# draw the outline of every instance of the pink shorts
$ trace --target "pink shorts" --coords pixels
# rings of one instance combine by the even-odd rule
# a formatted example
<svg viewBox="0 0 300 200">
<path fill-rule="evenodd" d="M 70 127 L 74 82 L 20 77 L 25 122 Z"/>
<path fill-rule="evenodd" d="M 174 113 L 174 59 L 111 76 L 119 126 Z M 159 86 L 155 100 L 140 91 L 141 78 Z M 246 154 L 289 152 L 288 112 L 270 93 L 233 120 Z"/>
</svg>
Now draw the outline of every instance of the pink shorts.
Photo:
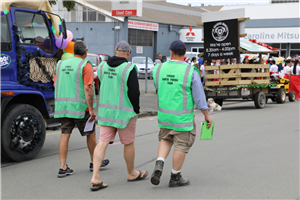
<svg viewBox="0 0 300 200">
<path fill-rule="evenodd" d="M 137 116 L 132 118 L 131 118 L 126 128 L 122 129 L 108 126 L 101 126 L 100 124 L 100 131 L 99 142 L 110 142 L 114 141 L 116 134 L 117 131 L 119 133 L 119 137 L 122 144 L 127 145 L 133 143 L 135 139 L 136 124 L 137 120 Z"/>
</svg>

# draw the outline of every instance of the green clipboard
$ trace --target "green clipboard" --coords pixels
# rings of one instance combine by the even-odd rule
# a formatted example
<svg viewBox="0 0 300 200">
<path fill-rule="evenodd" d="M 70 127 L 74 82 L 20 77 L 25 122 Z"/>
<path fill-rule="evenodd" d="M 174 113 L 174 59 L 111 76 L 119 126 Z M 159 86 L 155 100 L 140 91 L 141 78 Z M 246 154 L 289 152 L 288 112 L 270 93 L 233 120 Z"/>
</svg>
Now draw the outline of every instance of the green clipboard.
<svg viewBox="0 0 300 200">
<path fill-rule="evenodd" d="M 208 130 L 207 127 L 207 121 L 203 121 L 202 123 L 202 127 L 201 132 L 200 140 L 212 140 L 214 127 L 214 122 L 212 122 L 211 126 Z"/>
</svg>

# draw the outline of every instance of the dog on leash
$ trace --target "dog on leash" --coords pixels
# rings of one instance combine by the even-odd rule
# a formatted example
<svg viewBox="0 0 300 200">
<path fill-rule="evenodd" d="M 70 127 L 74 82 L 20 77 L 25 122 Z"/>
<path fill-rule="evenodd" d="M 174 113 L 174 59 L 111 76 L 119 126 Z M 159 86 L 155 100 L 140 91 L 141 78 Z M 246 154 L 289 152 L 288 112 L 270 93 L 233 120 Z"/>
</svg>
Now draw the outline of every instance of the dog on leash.
<svg viewBox="0 0 300 200">
<path fill-rule="evenodd" d="M 219 104 L 215 103 L 214 99 L 213 98 L 209 98 L 207 102 L 208 104 L 208 110 L 209 112 L 220 111 L 222 110 L 222 108 Z"/>
</svg>

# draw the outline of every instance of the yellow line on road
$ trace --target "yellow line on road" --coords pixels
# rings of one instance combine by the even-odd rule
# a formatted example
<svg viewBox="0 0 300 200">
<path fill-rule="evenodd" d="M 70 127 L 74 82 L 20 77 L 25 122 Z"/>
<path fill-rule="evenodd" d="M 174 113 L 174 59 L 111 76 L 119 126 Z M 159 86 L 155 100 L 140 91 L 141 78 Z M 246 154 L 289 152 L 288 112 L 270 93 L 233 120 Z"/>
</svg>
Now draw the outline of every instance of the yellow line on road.
<svg viewBox="0 0 300 200">
<path fill-rule="evenodd" d="M 157 118 L 157 116 L 152 116 L 154 117 L 141 118 L 137 120 L 149 120 Z M 62 131 L 57 131 L 55 132 L 54 132 L 46 134 L 46 136 L 60 134 L 61 132 Z M 96 127 L 100 127 L 100 125 L 96 125 Z"/>
</svg>

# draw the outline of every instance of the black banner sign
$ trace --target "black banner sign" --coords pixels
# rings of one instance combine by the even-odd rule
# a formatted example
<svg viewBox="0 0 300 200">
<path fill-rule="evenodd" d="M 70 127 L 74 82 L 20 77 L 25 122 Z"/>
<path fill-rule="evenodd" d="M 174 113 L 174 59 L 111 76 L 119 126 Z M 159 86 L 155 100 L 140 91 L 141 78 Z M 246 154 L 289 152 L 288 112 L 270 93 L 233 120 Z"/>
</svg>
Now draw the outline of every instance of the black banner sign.
<svg viewBox="0 0 300 200">
<path fill-rule="evenodd" d="M 234 20 L 229 20 L 210 22 L 204 23 L 204 51 L 205 49 L 204 58 L 206 60 L 220 59 L 233 58 L 238 58 L 239 56 L 238 50 L 239 44 L 238 23 L 238 19 L 232 19 Z"/>
</svg>

